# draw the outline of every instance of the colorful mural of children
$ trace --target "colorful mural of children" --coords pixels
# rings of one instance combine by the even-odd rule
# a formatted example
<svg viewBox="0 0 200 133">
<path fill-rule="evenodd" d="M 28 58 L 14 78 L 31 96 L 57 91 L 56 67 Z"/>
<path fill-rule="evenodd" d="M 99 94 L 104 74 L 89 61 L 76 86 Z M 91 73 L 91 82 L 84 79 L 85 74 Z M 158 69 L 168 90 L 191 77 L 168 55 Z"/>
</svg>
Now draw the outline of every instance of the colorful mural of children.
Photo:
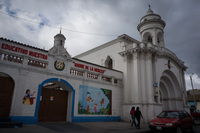
<svg viewBox="0 0 200 133">
<path fill-rule="evenodd" d="M 87 86 L 80 85 L 79 92 L 79 93 L 83 95 L 79 95 L 78 109 L 78 113 L 81 114 L 93 114 L 98 115 L 102 114 L 107 115 L 111 114 L 111 99 L 110 95 L 112 94 L 111 91 L 111 90 L 100 88 L 91 87 Z"/>
<path fill-rule="evenodd" d="M 32 94 L 30 94 L 30 90 L 28 89 L 27 89 L 24 97 L 23 98 L 23 104 L 26 105 L 32 105 L 34 102 L 35 97 L 32 96 L 35 94 L 35 90 Z"/>
<path fill-rule="evenodd" d="M 90 114 L 90 110 L 91 110 L 88 104 L 87 107 L 87 114 Z"/>
<path fill-rule="evenodd" d="M 94 108 L 94 112 L 97 113 L 97 105 L 99 104 L 95 103 L 94 106 L 95 104 Z"/>
</svg>

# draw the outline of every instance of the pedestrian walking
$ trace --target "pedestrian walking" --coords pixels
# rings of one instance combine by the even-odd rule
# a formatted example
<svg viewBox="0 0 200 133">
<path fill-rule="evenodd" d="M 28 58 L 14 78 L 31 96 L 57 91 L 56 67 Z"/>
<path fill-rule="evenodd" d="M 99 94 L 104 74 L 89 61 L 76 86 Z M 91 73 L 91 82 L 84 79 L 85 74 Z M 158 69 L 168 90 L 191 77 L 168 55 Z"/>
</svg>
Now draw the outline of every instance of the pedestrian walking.
<svg viewBox="0 0 200 133">
<path fill-rule="evenodd" d="M 137 107 L 135 112 L 134 115 L 137 121 L 137 124 L 136 125 L 139 130 L 140 128 L 140 118 L 143 118 L 141 111 L 140 112 L 139 107 Z"/>
<path fill-rule="evenodd" d="M 133 123 L 134 124 L 136 128 L 135 117 L 135 107 L 132 107 L 131 111 L 130 109 L 130 114 L 132 119 L 131 124 L 131 129 L 133 127 Z"/>
</svg>

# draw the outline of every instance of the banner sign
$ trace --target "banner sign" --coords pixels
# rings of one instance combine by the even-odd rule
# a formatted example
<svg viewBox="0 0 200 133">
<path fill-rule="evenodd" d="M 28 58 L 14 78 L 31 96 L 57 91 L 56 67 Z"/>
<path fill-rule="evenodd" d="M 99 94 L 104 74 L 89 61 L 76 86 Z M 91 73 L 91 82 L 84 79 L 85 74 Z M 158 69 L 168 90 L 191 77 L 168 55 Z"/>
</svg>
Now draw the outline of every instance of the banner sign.
<svg viewBox="0 0 200 133">
<path fill-rule="evenodd" d="M 100 73 L 103 73 L 107 70 L 104 70 L 94 67 L 82 64 L 78 63 L 77 63 L 73 61 L 75 67 L 76 67 L 88 70 L 93 71 Z"/>
<path fill-rule="evenodd" d="M 29 50 L 25 49 L 15 46 L 4 43 L 2 43 L 1 48 L 7 50 L 19 53 L 27 55 L 27 54 L 34 57 L 43 59 L 47 60 L 47 55 L 32 51 L 27 51 Z"/>
</svg>

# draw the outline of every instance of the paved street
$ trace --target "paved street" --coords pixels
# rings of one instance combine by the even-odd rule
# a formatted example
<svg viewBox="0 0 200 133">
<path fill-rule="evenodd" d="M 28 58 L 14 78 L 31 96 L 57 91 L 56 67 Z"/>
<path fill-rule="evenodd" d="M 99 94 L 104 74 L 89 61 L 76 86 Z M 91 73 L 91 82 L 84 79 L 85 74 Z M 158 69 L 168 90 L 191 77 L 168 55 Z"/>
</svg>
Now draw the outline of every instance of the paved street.
<svg viewBox="0 0 200 133">
<path fill-rule="evenodd" d="M 130 127 L 130 123 L 126 122 L 97 122 L 79 123 L 70 123 L 62 122 L 59 122 L 55 123 L 43 123 L 28 125 L 23 125 L 23 127 L 21 128 L 0 128 L 0 133 L 95 133 L 93 132 L 98 133 L 149 133 L 149 131 L 148 124 L 141 124 L 141 129 L 131 128 Z M 195 133 L 200 133 L 200 120 L 198 120 L 197 122 L 196 120 Z M 186 133 L 190 133 L 190 131 L 186 131 Z"/>
<path fill-rule="evenodd" d="M 141 125 L 141 129 L 132 128 L 131 130 L 130 125 L 130 123 L 126 122 L 98 122 L 80 123 L 69 123 L 60 122 L 56 123 L 42 123 L 30 125 L 23 125 L 23 127 L 21 128 L 0 128 L 0 133 L 95 133 L 93 132 L 98 133 L 147 133 L 149 129 L 147 124 L 144 125 L 144 124 Z"/>
</svg>

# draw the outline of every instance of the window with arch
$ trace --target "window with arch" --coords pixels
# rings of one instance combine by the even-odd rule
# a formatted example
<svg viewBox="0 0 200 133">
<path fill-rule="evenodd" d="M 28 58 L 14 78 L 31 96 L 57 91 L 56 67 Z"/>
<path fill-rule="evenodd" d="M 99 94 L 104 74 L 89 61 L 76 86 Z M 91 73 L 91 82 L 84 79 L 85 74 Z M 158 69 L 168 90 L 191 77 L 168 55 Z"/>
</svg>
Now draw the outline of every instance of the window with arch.
<svg viewBox="0 0 200 133">
<path fill-rule="evenodd" d="M 150 36 L 148 36 L 148 42 L 152 43 L 152 37 Z"/>
<path fill-rule="evenodd" d="M 113 61 L 110 56 L 108 56 L 105 61 L 105 66 L 111 69 L 113 69 Z"/>
<path fill-rule="evenodd" d="M 149 32 L 145 32 L 143 36 L 143 41 L 146 43 L 150 42 L 151 44 L 153 41 L 153 39 L 150 33 Z"/>
<path fill-rule="evenodd" d="M 163 40 L 163 36 L 161 32 L 160 31 L 157 35 L 157 42 L 159 46 L 162 46 L 163 45 L 161 41 Z"/>
</svg>

